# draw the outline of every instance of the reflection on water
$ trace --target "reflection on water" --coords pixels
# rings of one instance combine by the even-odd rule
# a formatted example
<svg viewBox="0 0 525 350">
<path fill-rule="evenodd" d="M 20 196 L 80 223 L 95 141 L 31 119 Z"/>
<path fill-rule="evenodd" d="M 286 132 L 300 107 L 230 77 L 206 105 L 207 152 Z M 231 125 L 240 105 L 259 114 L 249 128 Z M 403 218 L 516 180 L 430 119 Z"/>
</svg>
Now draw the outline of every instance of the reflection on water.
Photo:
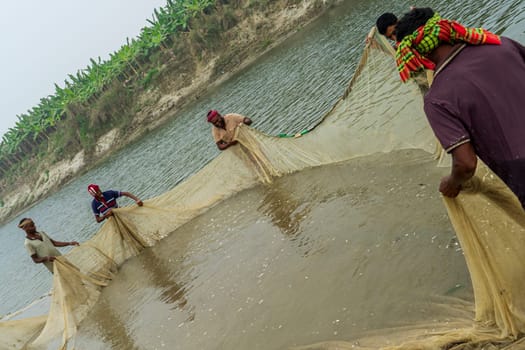
<svg viewBox="0 0 525 350">
<path fill-rule="evenodd" d="M 435 187 L 443 173 L 422 153 L 405 154 L 400 152 L 302 172 L 277 180 L 271 185 L 254 188 L 218 205 L 180 229 L 153 248 L 126 263 L 110 286 L 104 290 L 100 302 L 81 326 L 77 349 L 278 349 L 330 339 L 354 339 L 364 332 L 424 320 L 432 322 L 450 317 L 449 309 L 440 309 L 434 302 L 435 295 L 461 298 L 467 306 L 472 299 L 470 282 L 461 251 L 453 239 L 453 233 Z M 194 121 L 211 105 L 255 117 L 256 128 L 272 133 L 300 130 L 317 121 L 339 96 L 349 79 L 362 48 L 361 41 L 377 13 L 384 11 L 385 1 L 350 1 L 344 11 L 337 9 L 311 28 L 262 59 L 260 65 L 253 67 L 183 111 L 169 125 L 121 152 L 108 162 L 67 186 L 23 216 L 34 216 L 62 240 L 88 239 L 96 230 L 85 191 L 85 183 L 109 180 L 145 198 L 164 192 L 192 174 L 216 155 L 207 124 Z M 2 279 L 11 282 L 1 290 L 3 310 L 11 310 L 49 289 L 49 274 L 39 275 L 18 241 L 6 233 L 17 226 L 12 222 L 9 227 L 0 228 L 6 252 L 0 259 Z M 468 4 L 431 1 L 471 23 L 495 26 L 501 31 L 523 37 L 524 1 L 508 1 L 503 4 L 489 0 Z M 398 13 L 412 4 L 400 2 L 387 9 Z M 502 6 L 497 16 L 476 9 L 498 7 Z"/>
<path fill-rule="evenodd" d="M 139 349 L 135 344 L 133 337 L 122 318 L 109 304 L 107 299 L 103 296 L 99 300 L 96 308 L 92 312 L 92 317 L 98 321 L 95 324 L 99 332 L 101 339 L 109 349 L 127 349 L 134 350 Z"/>
<path fill-rule="evenodd" d="M 166 304 L 171 311 L 180 310 L 187 315 L 186 322 L 191 322 L 194 317 L 193 309 L 186 299 L 184 287 L 177 282 L 168 266 L 170 259 L 163 259 L 166 257 L 159 257 L 157 252 L 148 248 L 143 251 L 128 268 L 137 269 L 141 272 L 133 278 L 141 278 L 139 288 L 144 288 L 145 285 L 149 289 L 155 290 L 156 299 Z M 102 348 L 119 349 L 143 349 L 143 347 L 137 345 L 133 331 L 134 330 L 127 325 L 128 317 L 118 306 L 111 303 L 112 298 L 116 297 L 119 298 L 123 296 L 119 293 L 115 295 L 111 293 L 104 293 L 95 307 L 92 312 L 90 320 L 86 320 L 84 327 L 91 331 L 95 329 L 96 338 L 102 339 L 102 344 L 97 345 Z M 95 344 L 89 343 L 89 349 L 94 348 Z M 133 300 L 128 299 L 132 305 Z M 133 274 L 136 271 L 128 271 Z M 88 340 L 92 341 L 93 337 Z"/>
<path fill-rule="evenodd" d="M 355 70 L 364 46 L 364 38 L 378 14 L 389 10 L 400 15 L 412 5 L 433 7 L 444 16 L 456 19 L 468 25 L 480 25 L 525 43 L 525 0 L 483 0 L 472 2 L 429 0 L 420 4 L 406 1 L 386 2 L 382 0 L 345 0 L 341 5 L 330 10 L 317 21 L 301 29 L 298 33 L 228 81 L 204 95 L 197 101 L 172 117 L 172 121 L 116 154 L 111 159 L 66 185 L 41 202 L 0 228 L 0 242 L 6 254 L 0 255 L 0 280 L 10 282 L 0 286 L 0 315 L 16 311 L 48 292 L 51 287 L 49 274 L 31 261 L 23 247 L 23 238 L 15 224 L 22 217 L 34 217 L 40 226 L 59 240 L 66 241 L 76 240 L 82 242 L 90 238 L 100 227 L 93 219 L 85 189 L 88 183 L 98 183 L 105 187 L 129 191 L 143 198 L 151 198 L 167 191 L 194 173 L 218 154 L 210 135 L 209 125 L 203 121 L 204 113 L 212 107 L 222 110 L 241 113 L 253 118 L 255 127 L 264 132 L 275 135 L 283 132 L 294 133 L 314 125 L 342 94 Z M 288 219 L 278 219 L 283 230 L 292 233 L 297 228 L 298 212 L 292 212 Z M 267 209 L 261 203 L 261 212 Z M 278 217 L 279 213 L 265 215 Z M 299 235 L 296 239 L 307 239 Z M 302 210 L 302 203 L 297 210 Z"/>
<path fill-rule="evenodd" d="M 371 330 L 404 325 L 419 321 L 437 322 L 450 316 L 449 311 L 433 301 L 440 296 L 460 298 L 464 304 L 472 301 L 472 290 L 461 250 L 450 241 L 454 235 L 434 186 L 446 170 L 436 168 L 429 155 L 421 151 L 404 151 L 358 159 L 347 163 L 312 169 L 278 179 L 273 183 L 240 193 L 183 226 L 152 248 L 125 263 L 110 286 L 103 290 L 102 300 L 81 326 L 77 349 L 279 349 L 331 339 L 351 340 Z"/>
<path fill-rule="evenodd" d="M 298 198 L 294 198 L 283 185 L 279 183 L 272 186 L 264 186 L 262 191 L 264 197 L 262 203 L 258 209 L 262 213 L 270 218 L 271 222 L 281 230 L 284 235 L 293 236 L 299 231 L 301 220 L 308 215 L 311 207 L 311 203 L 301 203 Z"/>
<path fill-rule="evenodd" d="M 163 301 L 173 309 L 178 308 L 182 310 L 186 310 L 188 314 L 188 320 L 192 320 L 194 316 L 190 306 L 187 305 L 187 300 L 184 295 L 185 291 L 185 287 L 177 283 L 168 266 L 169 258 L 167 262 L 163 257 L 158 257 L 156 251 L 148 248 L 142 253 L 137 258 L 147 272 L 150 286 L 158 288 L 160 292 L 160 296 L 159 299 Z"/>
</svg>

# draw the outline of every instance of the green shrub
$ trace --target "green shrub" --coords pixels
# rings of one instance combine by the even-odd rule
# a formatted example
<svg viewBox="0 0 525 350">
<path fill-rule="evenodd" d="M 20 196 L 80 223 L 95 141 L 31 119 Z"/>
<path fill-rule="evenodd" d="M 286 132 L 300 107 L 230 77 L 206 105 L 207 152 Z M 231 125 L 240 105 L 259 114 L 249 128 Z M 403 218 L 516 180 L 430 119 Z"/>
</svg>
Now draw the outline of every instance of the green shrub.
<svg viewBox="0 0 525 350">
<path fill-rule="evenodd" d="M 145 76 L 140 82 L 143 88 L 146 89 L 150 86 L 153 80 L 157 77 L 159 73 L 159 69 L 156 67 L 154 67 L 149 70 Z"/>
</svg>

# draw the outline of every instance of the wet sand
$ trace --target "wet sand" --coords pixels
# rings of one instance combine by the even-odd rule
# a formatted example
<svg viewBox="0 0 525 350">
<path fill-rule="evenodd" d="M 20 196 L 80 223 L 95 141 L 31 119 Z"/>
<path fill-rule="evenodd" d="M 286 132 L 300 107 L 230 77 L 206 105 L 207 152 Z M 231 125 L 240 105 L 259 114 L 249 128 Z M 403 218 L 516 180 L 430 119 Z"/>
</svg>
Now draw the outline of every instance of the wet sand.
<svg viewBox="0 0 525 350">
<path fill-rule="evenodd" d="M 76 349 L 280 349 L 327 340 L 351 340 L 373 330 L 425 322 L 438 322 L 448 319 L 447 309 L 436 306 L 435 301 L 444 297 L 471 302 L 473 297 L 467 267 L 437 191 L 438 181 L 448 170 L 436 167 L 429 154 L 415 150 L 374 155 L 344 163 L 307 170 L 278 179 L 272 185 L 260 186 L 243 192 L 221 203 L 179 229 L 152 248 L 125 263 L 112 283 L 104 290 L 98 303 L 81 325 Z"/>
</svg>

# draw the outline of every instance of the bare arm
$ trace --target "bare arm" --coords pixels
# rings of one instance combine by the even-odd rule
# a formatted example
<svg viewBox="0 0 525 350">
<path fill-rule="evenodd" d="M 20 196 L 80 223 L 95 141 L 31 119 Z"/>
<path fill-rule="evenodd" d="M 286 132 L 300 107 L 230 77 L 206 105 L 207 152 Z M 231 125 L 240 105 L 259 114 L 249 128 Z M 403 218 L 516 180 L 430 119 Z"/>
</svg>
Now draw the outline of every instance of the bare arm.
<svg viewBox="0 0 525 350">
<path fill-rule="evenodd" d="M 103 221 L 109 217 L 113 215 L 112 209 L 110 207 L 110 209 L 106 211 L 104 215 L 101 216 L 97 214 L 95 214 L 95 218 L 98 224 L 99 223 Z"/>
<path fill-rule="evenodd" d="M 57 258 L 53 256 L 51 256 L 38 257 L 38 255 L 36 254 L 32 254 L 31 257 L 35 264 L 36 263 L 52 262 Z"/>
<path fill-rule="evenodd" d="M 55 247 L 61 247 L 73 245 L 78 247 L 79 243 L 75 241 L 67 242 L 56 241 L 50 238 L 50 240 Z"/>
<path fill-rule="evenodd" d="M 219 140 L 216 144 L 219 150 L 224 150 L 230 147 L 231 146 L 235 145 L 239 142 L 237 141 L 226 142 L 222 140 Z"/>
<path fill-rule="evenodd" d="M 463 144 L 452 150 L 452 169 L 450 175 L 442 179 L 439 189 L 442 194 L 448 197 L 456 197 L 461 190 L 462 184 L 473 176 L 475 172 L 477 164 L 477 157 L 473 148 L 470 142 Z"/>
<path fill-rule="evenodd" d="M 128 192 L 121 192 L 121 195 L 128 197 L 134 200 L 138 206 L 142 206 L 143 204 L 143 203 L 139 198 L 132 194 Z"/>
</svg>

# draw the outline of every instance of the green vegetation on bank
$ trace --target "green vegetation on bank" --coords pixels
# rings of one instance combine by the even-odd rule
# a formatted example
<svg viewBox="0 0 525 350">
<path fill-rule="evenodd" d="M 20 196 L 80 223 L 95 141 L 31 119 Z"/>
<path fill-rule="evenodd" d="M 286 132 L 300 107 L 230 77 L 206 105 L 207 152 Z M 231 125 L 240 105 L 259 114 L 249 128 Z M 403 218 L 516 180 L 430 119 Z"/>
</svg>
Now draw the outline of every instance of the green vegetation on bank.
<svg viewBox="0 0 525 350">
<path fill-rule="evenodd" d="M 108 60 L 91 59 L 89 65 L 66 78 L 63 87 L 55 83 L 55 93 L 41 99 L 39 104 L 18 117 L 18 121 L 3 137 L 0 143 L 0 196 L 5 196 L 20 184 L 47 181 L 50 169 L 55 162 L 73 158 L 78 152 L 84 151 L 84 164 L 92 164 L 102 157 L 96 150 L 97 140 L 115 128 L 119 130 L 118 137 L 124 138 L 138 130 L 147 129 L 157 114 L 150 113 L 163 95 L 176 93 L 180 90 L 191 85 L 198 71 L 212 60 L 213 64 L 210 80 L 218 78 L 221 74 L 235 69 L 247 58 L 262 51 L 278 38 L 274 24 L 269 19 L 269 14 L 278 13 L 291 7 L 298 8 L 306 3 L 302 0 L 167 0 L 166 5 L 156 10 L 137 38 L 129 39 L 116 51 L 110 54 Z M 312 13 L 303 15 L 308 18 L 321 11 L 332 1 L 322 0 L 308 0 Z M 290 21 L 286 30 L 293 30 L 297 24 Z M 27 205 L 38 198 L 25 199 L 21 205 Z M 247 27 L 252 31 L 251 36 L 246 34 Z M 13 210 L 22 208 L 18 204 Z M 0 208 L 5 203 L 0 200 Z"/>
<path fill-rule="evenodd" d="M 214 6 L 224 6 L 225 2 L 210 0 L 184 0 L 178 1 L 168 0 L 166 5 L 154 11 L 152 20 L 148 20 L 149 25 L 142 29 L 138 38 L 129 40 L 118 50 L 112 53 L 109 60 L 102 62 L 100 58 L 90 60 L 91 64 L 74 74 L 69 74 L 62 88 L 55 83 L 55 93 L 41 99 L 39 104 L 24 114 L 18 115 L 18 122 L 4 135 L 0 144 L 0 177 L 17 171 L 22 161 L 41 152 L 50 152 L 59 157 L 63 154 L 65 148 L 71 146 L 77 150 L 81 146 L 88 149 L 93 146 L 96 135 L 93 125 L 99 122 L 107 122 L 115 108 L 110 106 L 113 99 L 120 104 L 129 104 L 129 95 L 138 83 L 139 87 L 146 88 L 158 70 L 158 66 L 167 56 L 174 55 L 174 43 L 191 30 L 193 21 L 201 19 L 215 10 Z M 214 26 L 211 33 L 228 28 Z M 96 106 L 101 110 L 94 113 L 89 109 Z M 109 90 L 113 90 L 111 96 L 101 96 Z M 119 121 L 110 120 L 111 125 Z M 76 142 L 80 145 L 70 145 Z M 100 115 L 94 118 L 93 114 Z"/>
</svg>

